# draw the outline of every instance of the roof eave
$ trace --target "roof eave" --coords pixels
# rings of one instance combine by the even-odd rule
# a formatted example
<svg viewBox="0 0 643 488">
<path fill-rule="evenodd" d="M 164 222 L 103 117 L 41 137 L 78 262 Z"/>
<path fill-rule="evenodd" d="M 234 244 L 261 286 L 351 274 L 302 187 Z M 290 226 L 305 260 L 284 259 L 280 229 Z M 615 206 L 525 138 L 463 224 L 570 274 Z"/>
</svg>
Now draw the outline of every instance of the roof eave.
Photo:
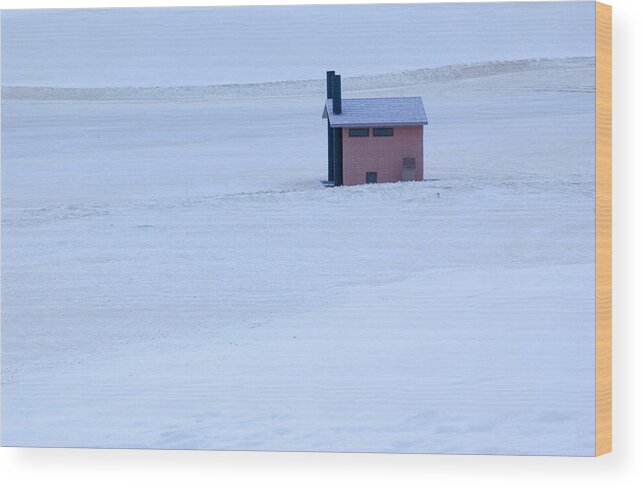
<svg viewBox="0 0 643 488">
<path fill-rule="evenodd" d="M 330 121 L 330 126 L 333 128 L 347 127 L 352 128 L 360 128 L 383 127 L 400 127 L 409 126 L 428 125 L 428 121 L 424 121 L 397 123 L 339 123 Z"/>
</svg>

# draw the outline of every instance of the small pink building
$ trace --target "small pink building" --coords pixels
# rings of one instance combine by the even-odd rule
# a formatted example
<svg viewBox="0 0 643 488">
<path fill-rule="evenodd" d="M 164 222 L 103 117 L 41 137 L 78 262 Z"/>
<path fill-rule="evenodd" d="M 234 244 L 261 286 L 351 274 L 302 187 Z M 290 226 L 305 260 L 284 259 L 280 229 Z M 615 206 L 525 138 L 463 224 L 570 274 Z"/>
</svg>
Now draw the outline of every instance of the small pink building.
<svg viewBox="0 0 643 488">
<path fill-rule="evenodd" d="M 341 99 L 341 78 L 333 72 L 327 72 L 327 99 L 322 118 L 328 119 L 328 179 L 334 186 L 406 181 L 420 181 L 424 178 L 423 143 L 423 126 L 428 123 L 421 97 L 371 98 Z"/>
</svg>

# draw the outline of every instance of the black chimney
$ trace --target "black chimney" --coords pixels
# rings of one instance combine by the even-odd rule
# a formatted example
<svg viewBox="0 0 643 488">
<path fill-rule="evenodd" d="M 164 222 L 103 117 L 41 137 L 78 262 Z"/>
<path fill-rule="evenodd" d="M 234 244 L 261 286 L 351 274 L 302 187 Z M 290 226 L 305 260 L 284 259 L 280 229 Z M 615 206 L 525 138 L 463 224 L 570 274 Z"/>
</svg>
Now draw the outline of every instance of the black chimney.
<svg viewBox="0 0 643 488">
<path fill-rule="evenodd" d="M 327 126 L 328 138 L 328 175 L 327 180 L 329 183 L 334 181 L 334 168 L 335 164 L 334 159 L 334 132 L 330 125 L 330 118 L 328 118 Z M 335 73 L 335 71 L 327 71 L 326 73 L 327 99 L 332 99 L 333 88 Z"/>
<path fill-rule="evenodd" d="M 333 88 L 333 83 L 335 75 L 335 71 L 327 71 L 326 74 L 327 100 L 332 98 Z"/>
<path fill-rule="evenodd" d="M 333 114 L 342 114 L 341 89 L 341 75 L 335 75 L 333 79 L 332 99 L 333 101 Z"/>
</svg>

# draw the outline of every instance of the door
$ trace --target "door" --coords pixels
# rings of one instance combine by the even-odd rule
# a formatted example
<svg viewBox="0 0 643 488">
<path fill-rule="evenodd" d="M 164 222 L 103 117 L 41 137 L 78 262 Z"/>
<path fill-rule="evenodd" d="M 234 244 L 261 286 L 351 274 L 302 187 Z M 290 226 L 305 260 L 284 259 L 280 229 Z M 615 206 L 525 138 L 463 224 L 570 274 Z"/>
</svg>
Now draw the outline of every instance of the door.
<svg viewBox="0 0 643 488">
<path fill-rule="evenodd" d="M 416 162 L 415 158 L 403 158 L 402 177 L 402 181 L 415 181 L 416 166 Z"/>
<path fill-rule="evenodd" d="M 369 184 L 377 183 L 377 172 L 366 172 L 366 183 Z"/>
</svg>

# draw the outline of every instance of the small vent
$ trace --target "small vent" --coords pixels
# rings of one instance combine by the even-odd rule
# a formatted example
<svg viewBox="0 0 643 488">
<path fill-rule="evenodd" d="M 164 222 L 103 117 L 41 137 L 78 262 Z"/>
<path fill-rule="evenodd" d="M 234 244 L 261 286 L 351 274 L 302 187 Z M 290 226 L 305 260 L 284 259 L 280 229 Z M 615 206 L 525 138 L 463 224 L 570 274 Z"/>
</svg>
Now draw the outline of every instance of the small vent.
<svg viewBox="0 0 643 488">
<path fill-rule="evenodd" d="M 349 130 L 349 137 L 368 137 L 369 135 L 369 129 L 367 128 L 352 128 L 350 129 Z"/>
<path fill-rule="evenodd" d="M 403 158 L 403 168 L 411 169 L 415 169 L 416 167 L 416 159 L 414 158 Z"/>
<path fill-rule="evenodd" d="M 394 135 L 393 132 L 393 128 L 374 128 L 373 131 L 373 136 L 378 137 L 391 137 Z"/>
</svg>

